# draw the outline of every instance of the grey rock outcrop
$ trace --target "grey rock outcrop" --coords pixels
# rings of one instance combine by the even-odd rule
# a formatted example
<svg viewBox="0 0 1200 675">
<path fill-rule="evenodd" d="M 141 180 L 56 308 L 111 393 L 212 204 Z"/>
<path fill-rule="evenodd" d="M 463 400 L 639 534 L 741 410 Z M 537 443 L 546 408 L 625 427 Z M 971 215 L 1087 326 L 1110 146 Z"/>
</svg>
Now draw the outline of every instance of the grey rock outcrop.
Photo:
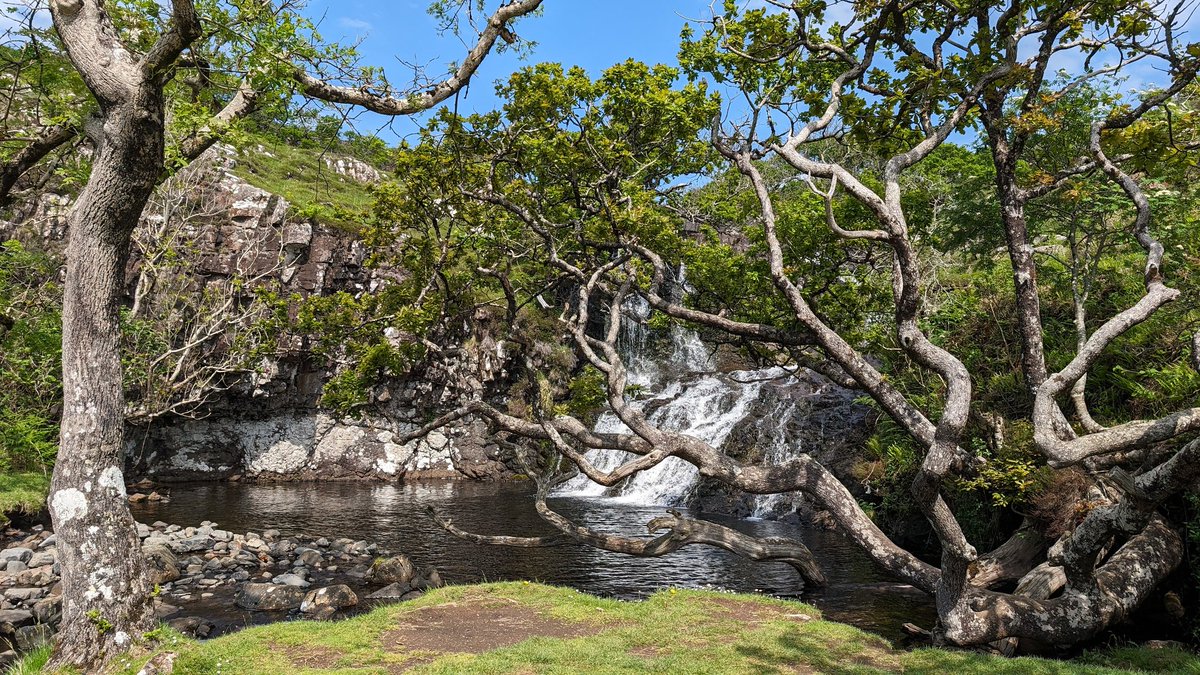
<svg viewBox="0 0 1200 675">
<path fill-rule="evenodd" d="M 336 173 L 361 183 L 376 183 L 383 177 L 379 170 L 367 163 L 352 157 L 340 157 L 324 156 L 324 162 L 327 167 Z"/>
<path fill-rule="evenodd" d="M 485 444 L 486 432 L 481 422 L 470 422 L 406 443 L 398 442 L 401 434 L 415 428 L 415 424 L 371 419 L 340 419 L 323 411 L 293 410 L 252 417 L 226 416 L 161 424 L 145 431 L 143 445 L 135 449 L 132 473 L 164 480 L 212 479 L 239 475 L 267 479 L 319 479 L 424 477 L 435 478 L 499 478 L 512 473 L 500 458 L 499 447 Z"/>
<path fill-rule="evenodd" d="M 302 613 L 323 613 L 327 611 L 334 611 L 358 605 L 358 596 L 345 583 L 312 590 L 305 596 L 299 608 Z"/>
<path fill-rule="evenodd" d="M 407 556 L 399 555 L 390 558 L 382 558 L 374 561 L 364 580 L 387 584 L 406 584 L 412 581 L 416 575 L 416 571 L 412 562 Z"/>
<path fill-rule="evenodd" d="M 239 590 L 235 599 L 236 604 L 243 609 L 258 611 L 280 611 L 299 608 L 305 597 L 306 591 L 302 588 L 292 586 L 266 583 L 246 583 Z"/>
<path fill-rule="evenodd" d="M 131 434 L 129 473 L 164 480 L 214 479 L 237 475 L 269 479 L 375 478 L 392 479 L 402 476 L 496 478 L 512 474 L 498 458 L 497 447 L 485 445 L 482 424 L 466 422 L 423 441 L 401 444 L 395 439 L 425 419 L 420 406 L 445 398 L 444 387 L 419 376 L 380 389 L 376 396 L 386 415 L 346 419 L 319 408 L 323 385 L 334 373 L 334 365 L 309 357 L 306 344 L 280 344 L 282 356 L 261 361 L 255 371 L 210 403 L 201 419 L 164 418 Z M 359 239 L 347 231 L 291 216 L 287 201 L 245 181 L 234 172 L 239 155 L 232 147 L 217 145 L 186 170 L 198 175 L 196 200 L 206 203 L 206 219 L 194 226 L 201 273 L 207 283 L 230 279 L 233 274 L 274 280 L 281 296 L 322 296 L 340 292 L 356 295 L 371 292 L 406 275 L 402 270 L 369 269 L 363 264 L 368 251 Z M 479 354 L 450 376 L 462 381 L 461 389 L 475 391 L 504 367 L 495 361 L 495 340 L 475 336 Z M 357 182 L 379 181 L 379 173 L 361 161 L 330 156 L 328 168 Z M 387 339 L 405 340 L 397 330 L 380 326 Z"/>
<path fill-rule="evenodd" d="M 282 335 L 275 356 L 258 363 L 254 372 L 221 385 L 228 388 L 205 403 L 198 420 L 165 416 L 130 431 L 128 474 L 165 480 L 218 479 L 237 475 L 273 479 L 428 477 L 494 479 L 514 474 L 487 440 L 482 423 L 466 421 L 426 440 L 402 445 L 396 439 L 426 419 L 428 407 L 451 403 L 462 395 L 481 396 L 506 370 L 505 346 L 491 335 L 492 316 L 483 309 L 471 322 L 469 345 L 455 361 L 376 388 L 372 398 L 380 414 L 346 420 L 321 409 L 319 401 L 324 385 L 342 365 L 313 357 L 304 338 Z M 234 285 L 234 279 L 251 279 L 285 298 L 370 293 L 407 276 L 405 270 L 372 268 L 365 264 L 368 249 L 354 233 L 294 215 L 286 199 L 254 185 L 239 175 L 243 153 L 270 152 L 264 147 L 239 150 L 218 144 L 178 175 L 187 193 L 182 203 L 197 211 L 180 224 L 196 289 Z M 0 240 L 13 236 L 52 249 L 64 240 L 71 197 L 45 190 L 9 214 L 11 221 L 0 221 Z M 355 158 L 322 156 L 328 170 L 352 181 L 371 184 L 383 178 L 377 169 Z M 126 270 L 131 302 L 137 295 L 144 262 L 135 251 Z M 416 338 L 396 328 L 380 325 L 381 338 L 399 344 Z M 160 224 L 166 209 L 147 208 L 142 228 Z M 0 560 L 0 569 L 17 571 L 25 560 Z"/>
</svg>

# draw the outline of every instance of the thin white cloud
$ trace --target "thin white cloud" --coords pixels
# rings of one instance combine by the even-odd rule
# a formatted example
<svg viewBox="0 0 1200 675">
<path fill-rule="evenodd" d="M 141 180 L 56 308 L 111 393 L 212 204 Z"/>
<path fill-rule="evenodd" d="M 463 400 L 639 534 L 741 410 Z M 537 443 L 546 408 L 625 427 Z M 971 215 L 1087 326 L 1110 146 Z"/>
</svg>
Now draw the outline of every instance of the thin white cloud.
<svg viewBox="0 0 1200 675">
<path fill-rule="evenodd" d="M 370 22 L 360 19 L 352 17 L 340 17 L 338 20 L 339 25 L 345 28 L 361 32 L 366 32 L 372 30 L 373 26 Z"/>
</svg>

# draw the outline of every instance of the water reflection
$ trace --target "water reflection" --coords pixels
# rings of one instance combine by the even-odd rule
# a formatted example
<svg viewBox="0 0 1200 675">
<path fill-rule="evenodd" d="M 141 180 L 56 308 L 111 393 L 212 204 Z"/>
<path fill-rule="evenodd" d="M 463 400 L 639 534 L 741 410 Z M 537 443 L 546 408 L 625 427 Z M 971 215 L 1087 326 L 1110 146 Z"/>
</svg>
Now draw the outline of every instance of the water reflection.
<svg viewBox="0 0 1200 675">
<path fill-rule="evenodd" d="M 369 540 L 409 555 L 420 566 L 435 566 L 451 583 L 527 579 L 568 586 L 599 595 L 634 599 L 666 586 L 697 587 L 711 586 L 800 598 L 820 606 L 829 617 L 897 638 L 899 625 L 907 620 L 930 627 L 933 615 L 927 597 L 900 588 L 839 534 L 804 529 L 792 524 L 703 516 L 752 535 L 797 537 L 813 549 L 831 582 L 829 588 L 806 592 L 796 572 L 783 563 L 755 563 L 710 547 L 689 547 L 660 559 L 637 558 L 570 543 L 555 548 L 525 549 L 474 545 L 453 537 L 433 524 L 423 510 L 431 504 L 462 528 L 483 533 L 534 536 L 555 532 L 535 515 L 529 484 L 432 481 L 415 483 L 308 483 L 262 484 L 213 483 L 172 486 L 170 503 L 143 503 L 132 506 L 135 517 L 144 522 L 163 521 L 189 526 L 209 519 L 234 532 L 279 529 L 284 536 L 339 537 Z M 561 498 L 551 500 L 555 510 L 601 531 L 640 536 L 646 535 L 645 522 L 664 513 L 661 508 L 614 503 L 608 499 Z"/>
</svg>

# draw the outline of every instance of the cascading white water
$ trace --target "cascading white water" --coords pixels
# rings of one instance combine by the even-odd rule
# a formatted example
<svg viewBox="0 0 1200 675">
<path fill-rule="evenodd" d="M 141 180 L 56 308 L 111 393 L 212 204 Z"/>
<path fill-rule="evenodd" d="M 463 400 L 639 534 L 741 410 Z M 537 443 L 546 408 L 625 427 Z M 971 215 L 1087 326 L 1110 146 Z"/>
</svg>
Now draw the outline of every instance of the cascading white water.
<svg viewBox="0 0 1200 675">
<path fill-rule="evenodd" d="M 715 447 L 721 447 L 737 423 L 747 415 L 750 407 L 757 401 L 762 381 L 742 384 L 725 375 L 697 375 L 690 380 L 672 382 L 661 392 L 633 403 L 638 409 L 653 409 L 647 420 L 661 429 L 682 433 L 704 441 Z M 612 489 L 600 486 L 581 474 L 563 486 L 559 494 L 579 496 L 608 496 L 633 503 L 648 505 L 675 505 L 684 502 L 695 487 L 699 475 L 695 467 L 679 458 L 668 458 L 653 468 L 640 472 Z M 605 450 L 588 452 L 588 458 L 599 470 L 610 471 L 632 458 L 630 454 L 619 451 Z M 594 427 L 597 432 L 628 433 L 629 429 L 611 412 L 603 415 Z"/>
<path fill-rule="evenodd" d="M 689 435 L 721 450 L 739 425 L 752 424 L 749 433 L 757 457 L 769 464 L 779 465 L 807 450 L 790 431 L 805 424 L 811 408 L 807 392 L 795 392 L 789 371 L 779 367 L 717 374 L 712 354 L 696 333 L 674 325 L 669 335 L 669 348 L 656 347 L 644 322 L 651 310 L 645 300 L 635 296 L 626 306 L 619 347 L 626 364 L 629 384 L 638 387 L 630 406 L 647 414 L 648 421 L 661 429 Z M 682 505 L 695 491 L 700 477 L 695 467 L 679 458 L 669 458 L 652 468 L 641 472 L 610 488 L 598 485 L 580 473 L 557 490 L 558 496 L 603 497 L 641 505 Z M 777 516 L 794 510 L 793 497 L 785 494 L 755 497 L 751 508 L 755 517 Z M 611 471 L 634 456 L 619 450 L 589 451 L 586 456 L 598 470 Z M 629 433 L 629 429 L 610 411 L 598 419 L 595 431 L 605 433 Z M 771 396 L 764 394 L 767 387 L 771 387 Z"/>
</svg>

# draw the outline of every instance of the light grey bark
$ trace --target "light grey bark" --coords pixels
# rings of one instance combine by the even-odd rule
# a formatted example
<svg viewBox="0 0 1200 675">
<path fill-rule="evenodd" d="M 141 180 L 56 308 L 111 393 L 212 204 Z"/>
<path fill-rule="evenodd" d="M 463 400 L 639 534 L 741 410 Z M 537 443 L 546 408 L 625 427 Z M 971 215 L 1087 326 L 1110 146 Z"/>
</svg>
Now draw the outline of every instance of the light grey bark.
<svg viewBox="0 0 1200 675">
<path fill-rule="evenodd" d="M 128 512 L 123 475 L 124 407 L 117 313 L 132 233 L 163 168 L 165 117 L 162 72 L 187 44 L 199 35 L 200 26 L 190 2 L 175 0 L 172 23 L 147 56 L 139 58 L 124 48 L 99 1 L 57 0 L 51 3 L 54 23 L 71 60 L 100 104 L 99 120 L 91 128 L 96 151 L 89 179 L 70 213 L 63 305 L 63 406 L 59 451 L 48 501 L 59 545 L 63 593 L 63 617 L 53 664 L 93 668 L 129 647 L 154 625 L 149 583 L 133 519 Z"/>
<path fill-rule="evenodd" d="M 600 549 L 641 557 L 661 557 L 691 545 L 705 545 L 723 549 L 752 560 L 781 562 L 790 565 L 811 586 L 824 586 L 827 580 L 810 550 L 800 541 L 784 538 L 763 538 L 753 537 L 715 523 L 687 518 L 675 510 L 669 510 L 667 515 L 655 518 L 647 523 L 647 530 L 651 535 L 666 529 L 665 533 L 651 539 L 639 539 L 599 532 L 576 523 L 556 512 L 546 504 L 544 491 L 538 494 L 535 504 L 540 516 L 561 531 L 562 535 L 545 537 L 515 537 L 499 535 L 484 535 L 463 530 L 430 508 L 429 512 L 439 526 L 458 537 L 474 543 L 528 548 L 560 545 L 569 542 L 581 542 Z"/>
<path fill-rule="evenodd" d="M 362 87 L 332 85 L 325 77 L 312 75 L 298 68 L 293 75 L 303 92 L 307 95 L 320 100 L 357 106 L 385 115 L 401 116 L 414 114 L 431 108 L 446 100 L 465 87 L 499 38 L 510 43 L 516 39 L 508 27 L 509 22 L 535 12 L 541 5 L 543 0 L 515 0 L 501 6 L 488 18 L 476 44 L 471 48 L 461 63 L 449 77 L 428 87 L 425 91 L 403 96 L 390 91 L 374 92 Z"/>
</svg>

